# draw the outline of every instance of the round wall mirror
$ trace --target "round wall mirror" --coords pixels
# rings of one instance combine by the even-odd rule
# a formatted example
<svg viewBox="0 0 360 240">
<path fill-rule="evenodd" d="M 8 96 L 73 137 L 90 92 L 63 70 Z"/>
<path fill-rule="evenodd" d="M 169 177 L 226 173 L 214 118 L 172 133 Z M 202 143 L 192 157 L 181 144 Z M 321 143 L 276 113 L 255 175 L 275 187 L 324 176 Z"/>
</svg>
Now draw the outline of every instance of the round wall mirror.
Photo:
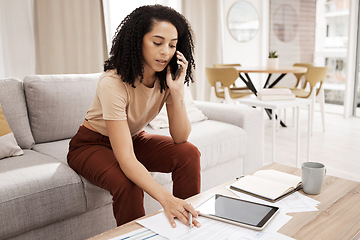
<svg viewBox="0 0 360 240">
<path fill-rule="evenodd" d="M 274 33 L 279 40 L 283 42 L 288 42 L 292 41 L 295 37 L 297 33 L 298 23 L 296 10 L 291 6 L 287 4 L 283 4 L 278 8 L 275 10 L 273 17 L 273 29 Z"/>
<path fill-rule="evenodd" d="M 250 2 L 244 1 L 238 1 L 232 5 L 228 13 L 228 17 L 227 22 L 228 28 L 233 38 L 240 42 L 246 42 L 254 38 L 259 28 L 259 17 L 255 8 Z"/>
</svg>

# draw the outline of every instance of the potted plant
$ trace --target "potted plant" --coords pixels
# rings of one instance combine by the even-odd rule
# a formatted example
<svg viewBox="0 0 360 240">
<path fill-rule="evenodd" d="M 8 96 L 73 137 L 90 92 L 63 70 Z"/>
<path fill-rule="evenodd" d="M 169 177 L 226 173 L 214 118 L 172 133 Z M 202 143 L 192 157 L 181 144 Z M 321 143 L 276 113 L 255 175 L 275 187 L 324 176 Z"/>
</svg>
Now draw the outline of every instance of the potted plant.
<svg viewBox="0 0 360 240">
<path fill-rule="evenodd" d="M 279 63 L 279 59 L 277 54 L 276 51 L 270 51 L 268 56 L 267 63 L 267 68 L 270 69 L 278 69 Z"/>
</svg>

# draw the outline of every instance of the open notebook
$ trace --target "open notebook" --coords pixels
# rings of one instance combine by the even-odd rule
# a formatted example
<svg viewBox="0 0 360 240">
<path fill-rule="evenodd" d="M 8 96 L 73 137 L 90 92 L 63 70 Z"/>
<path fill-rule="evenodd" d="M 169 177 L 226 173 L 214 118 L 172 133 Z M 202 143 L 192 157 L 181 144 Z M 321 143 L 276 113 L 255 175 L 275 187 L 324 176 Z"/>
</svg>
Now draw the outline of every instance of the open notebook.
<svg viewBox="0 0 360 240">
<path fill-rule="evenodd" d="M 275 202 L 297 190 L 301 188 L 301 177 L 286 173 L 275 170 L 259 170 L 252 175 L 248 175 L 243 177 L 239 179 L 230 186 L 231 189 L 243 192 L 263 199 L 268 201 Z"/>
</svg>

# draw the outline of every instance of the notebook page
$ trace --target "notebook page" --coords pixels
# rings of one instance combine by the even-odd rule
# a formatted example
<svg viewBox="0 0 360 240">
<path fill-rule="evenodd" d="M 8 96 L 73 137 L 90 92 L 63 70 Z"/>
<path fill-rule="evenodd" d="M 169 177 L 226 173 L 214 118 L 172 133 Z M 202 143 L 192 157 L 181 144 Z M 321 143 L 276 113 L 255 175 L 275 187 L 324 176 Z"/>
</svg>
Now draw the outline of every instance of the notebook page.
<svg viewBox="0 0 360 240">
<path fill-rule="evenodd" d="M 290 187 L 289 185 L 281 183 L 281 182 L 274 181 L 250 175 L 248 175 L 239 179 L 239 180 L 232 184 L 233 187 L 261 196 L 266 197 L 270 199 L 275 199 L 285 193 Z"/>
<path fill-rule="evenodd" d="M 267 179 L 271 179 L 271 180 L 286 184 L 288 187 L 292 187 L 296 188 L 297 186 L 301 181 L 301 177 L 290 174 L 275 170 L 269 169 L 271 170 L 260 170 L 254 173 L 253 176 L 255 176 Z"/>
</svg>

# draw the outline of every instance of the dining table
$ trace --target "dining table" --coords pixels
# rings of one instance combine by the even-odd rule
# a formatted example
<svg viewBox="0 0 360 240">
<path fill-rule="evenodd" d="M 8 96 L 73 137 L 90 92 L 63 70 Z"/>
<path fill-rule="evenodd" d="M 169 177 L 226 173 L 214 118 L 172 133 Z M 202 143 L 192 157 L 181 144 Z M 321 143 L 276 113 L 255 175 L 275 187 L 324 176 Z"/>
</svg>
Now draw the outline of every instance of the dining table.
<svg viewBox="0 0 360 240">
<path fill-rule="evenodd" d="M 256 97 L 257 95 L 257 90 L 254 84 L 249 75 L 251 73 L 267 73 L 268 75 L 264 85 L 263 84 L 263 88 L 272 88 L 278 84 L 287 74 L 292 73 L 306 73 L 307 69 L 306 67 L 290 66 L 280 66 L 277 68 L 257 67 L 235 66 L 239 74 L 239 77 L 254 94 Z M 266 109 L 266 113 L 267 113 L 270 119 L 272 119 L 272 113 L 270 109 Z M 279 74 L 276 78 L 276 79 L 272 81 L 271 76 L 272 78 L 273 74 Z M 280 120 L 280 123 L 282 127 L 286 127 L 286 124 Z"/>
<path fill-rule="evenodd" d="M 272 88 L 276 85 L 284 78 L 286 74 L 293 73 L 306 73 L 307 69 L 306 67 L 290 66 L 280 66 L 276 69 L 264 67 L 253 67 L 237 66 L 235 67 L 239 73 L 240 78 L 255 95 L 257 95 L 257 91 L 249 75 L 249 73 L 265 73 L 269 74 L 264 85 L 263 88 Z M 274 81 L 270 81 L 273 74 L 280 74 Z"/>
</svg>

